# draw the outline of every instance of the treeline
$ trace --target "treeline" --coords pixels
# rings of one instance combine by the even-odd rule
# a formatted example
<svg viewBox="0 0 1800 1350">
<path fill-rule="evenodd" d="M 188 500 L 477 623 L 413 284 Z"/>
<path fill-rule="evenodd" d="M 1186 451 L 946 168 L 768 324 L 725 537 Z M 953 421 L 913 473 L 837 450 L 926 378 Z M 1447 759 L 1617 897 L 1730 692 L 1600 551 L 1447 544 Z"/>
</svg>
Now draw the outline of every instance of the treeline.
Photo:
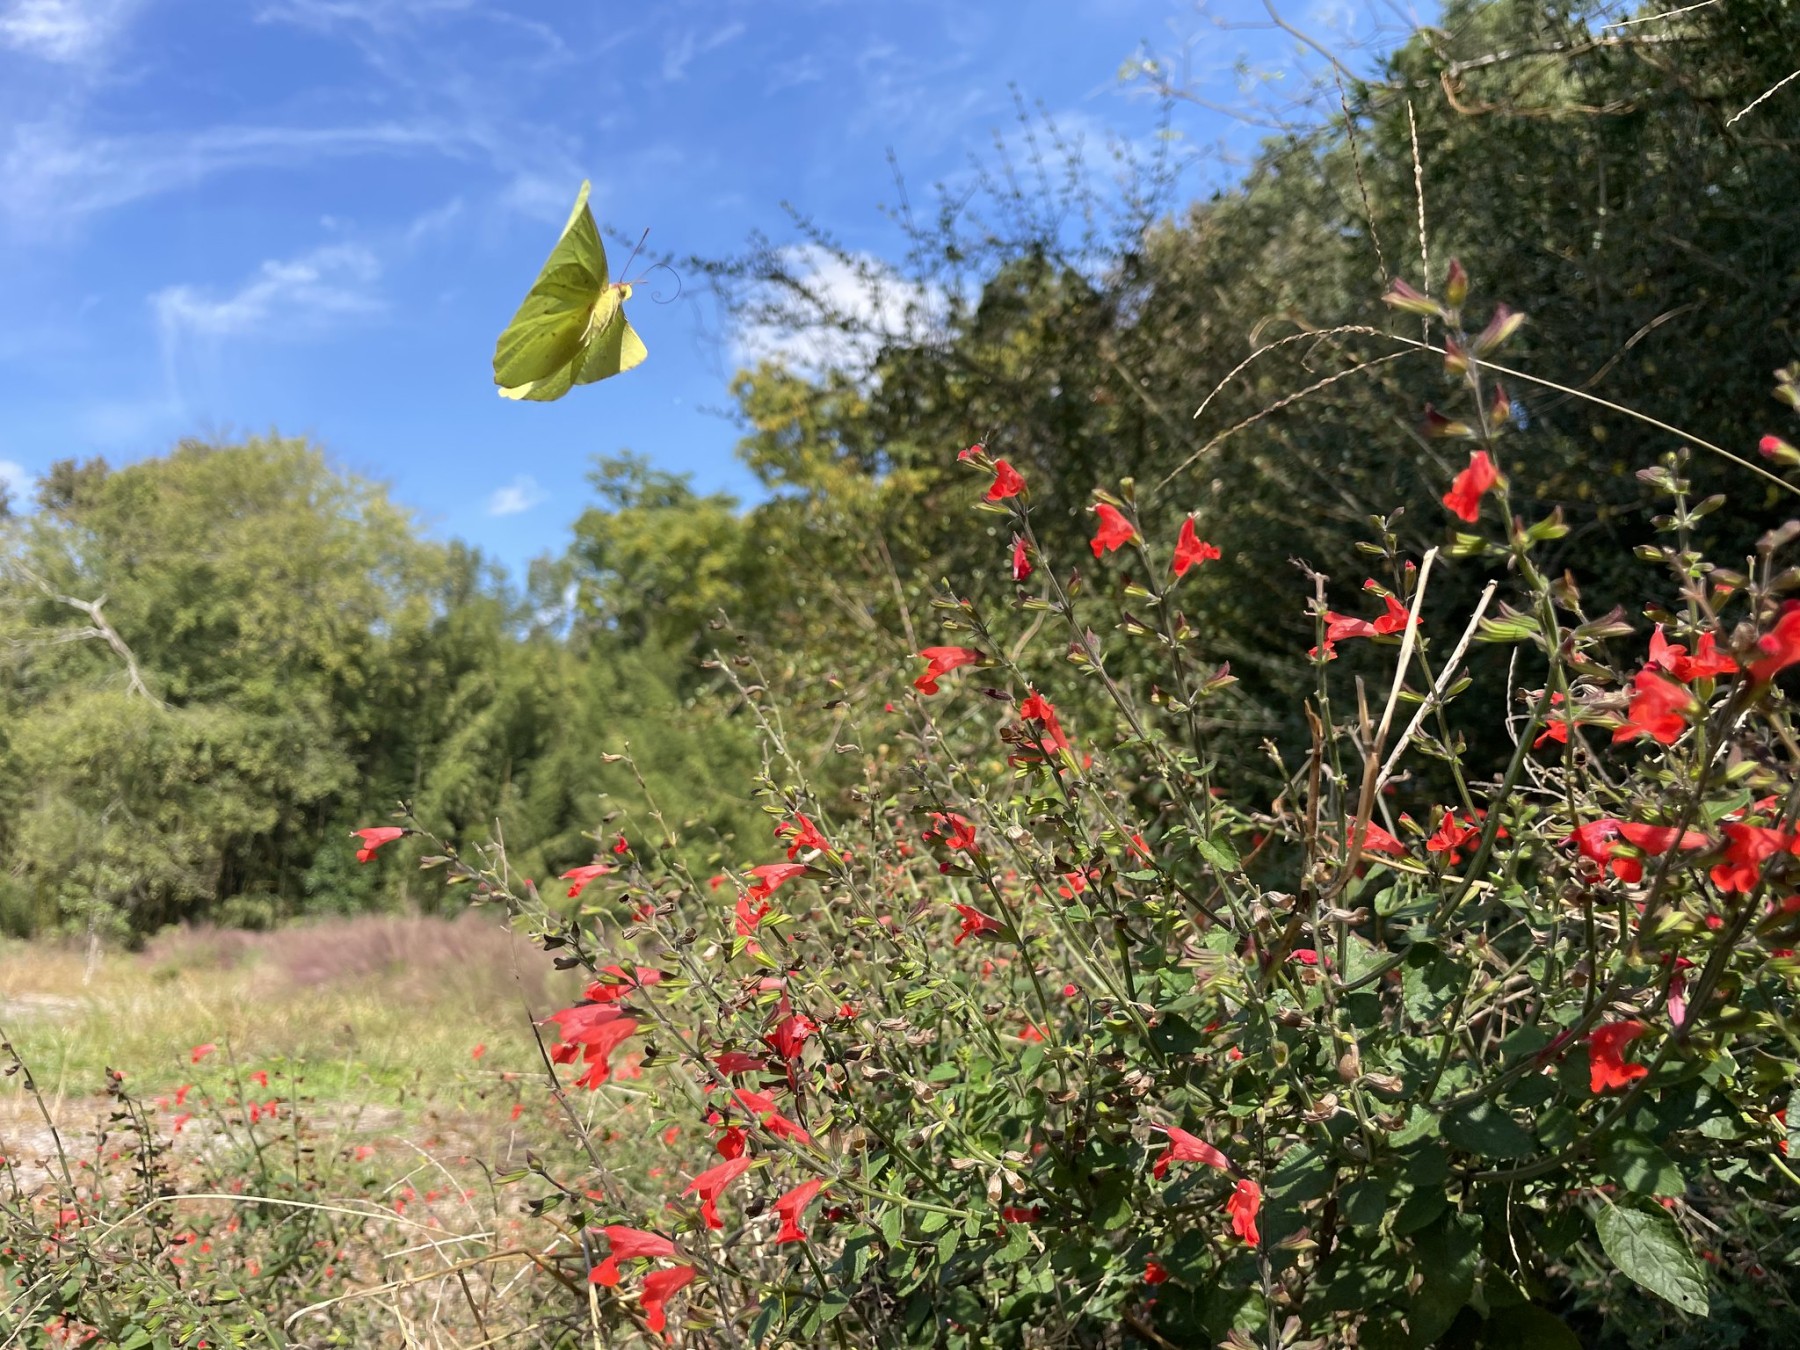
<svg viewBox="0 0 1800 1350">
<path fill-rule="evenodd" d="M 981 437 L 1027 475 L 1047 552 L 1061 574 L 1081 571 L 1093 489 L 1132 475 L 1144 519 L 1173 533 L 1188 511 L 1224 553 L 1188 584 L 1190 616 L 1240 681 L 1207 725 L 1209 751 L 1254 775 L 1257 744 L 1312 688 L 1309 564 L 1334 607 L 1351 610 L 1388 551 L 1452 543 L 1454 523 L 1436 500 L 1467 448 L 1426 434 L 1422 409 L 1444 390 L 1435 333 L 1379 304 L 1390 275 L 1439 293 L 1452 255 L 1473 276 L 1472 312 L 1503 302 L 1530 316 L 1508 359 L 1551 385 L 1511 377 L 1507 470 L 1566 515 L 1554 560 L 1580 613 L 1643 609 L 1625 574 L 1595 566 L 1651 539 L 1636 469 L 1685 442 L 1627 408 L 1753 460 L 1760 434 L 1780 426 L 1769 373 L 1800 354 L 1800 85 L 1756 102 L 1794 69 L 1800 6 L 1790 0 L 1724 0 L 1667 17 L 1535 0 L 1453 5 L 1371 79 L 1334 78 L 1320 115 L 1269 142 L 1239 185 L 1201 202 L 1170 202 L 1162 166 L 1148 161 L 1105 217 L 1087 174 L 1045 175 L 1039 196 L 1004 187 L 910 227 L 912 279 L 934 322 L 877 334 L 782 272 L 795 251 L 762 250 L 704 267 L 741 312 L 834 338 L 843 368 L 810 374 L 768 364 L 738 377 L 743 457 L 771 495 L 747 510 L 629 457 L 602 462 L 571 545 L 515 591 L 472 549 L 428 543 L 387 495 L 299 442 L 193 445 L 129 467 L 60 463 L 6 528 L 4 725 L 0 735 L 0 924 L 16 932 L 71 927 L 132 934 L 195 916 L 258 923 L 309 910 L 439 902 L 433 874 L 356 867 L 343 836 L 407 800 L 430 827 L 471 847 L 502 823 L 514 867 L 538 879 L 589 857 L 612 811 L 643 808 L 623 744 L 698 868 L 739 862 L 768 841 L 749 792 L 765 767 L 760 687 L 793 694 L 784 748 L 830 770 L 835 748 L 906 687 L 910 653 L 940 638 L 934 588 L 945 574 L 990 576 L 982 601 L 1010 601 L 1009 538 L 969 527 L 956 451 Z M 1730 479 L 1740 512 L 1705 522 L 1735 543 L 1790 513 L 1780 489 L 1702 451 L 1699 482 Z M 1057 702 L 1078 718 L 1084 691 L 1073 677 Z"/>
</svg>

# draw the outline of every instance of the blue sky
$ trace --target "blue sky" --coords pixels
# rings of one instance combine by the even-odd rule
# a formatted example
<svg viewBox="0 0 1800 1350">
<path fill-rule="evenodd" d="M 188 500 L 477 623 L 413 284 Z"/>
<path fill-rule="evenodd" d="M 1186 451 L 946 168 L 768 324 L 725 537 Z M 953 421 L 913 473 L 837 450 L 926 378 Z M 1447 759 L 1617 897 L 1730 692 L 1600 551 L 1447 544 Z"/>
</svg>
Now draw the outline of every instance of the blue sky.
<svg viewBox="0 0 1800 1350">
<path fill-rule="evenodd" d="M 584 176 L 603 226 L 641 231 L 670 255 L 728 253 L 759 228 L 786 240 L 785 200 L 862 253 L 893 256 L 891 148 L 916 195 L 963 176 L 1013 127 L 1013 84 L 1101 155 L 1107 135 L 1147 138 L 1156 110 L 1120 85 L 1118 68 L 1145 40 L 1166 53 L 1187 44 L 1195 87 L 1221 104 L 1282 95 L 1301 78 L 1289 69 L 1290 40 L 1264 28 L 1261 0 L 1235 0 L 1203 10 L 1169 0 L 815 0 L 505 3 L 500 0 L 0 0 L 0 474 L 29 477 L 60 457 L 103 455 L 116 464 L 165 451 L 177 438 L 277 431 L 314 437 L 345 467 L 386 481 L 435 534 L 466 537 L 518 571 L 530 556 L 560 548 L 584 501 L 589 456 L 631 448 L 711 489 L 754 492 L 734 456 L 727 382 L 755 334 L 731 333 L 697 300 L 655 306 L 641 290 L 631 313 L 652 354 L 645 367 L 549 406 L 506 404 L 491 387 L 491 345 L 543 259 Z M 1322 35 L 1401 24 L 1399 11 L 1318 0 L 1286 16 Z M 1179 122 L 1190 154 L 1219 141 L 1247 153 L 1257 131 L 1190 104 Z M 1189 189 L 1225 172 L 1200 155 Z"/>
</svg>

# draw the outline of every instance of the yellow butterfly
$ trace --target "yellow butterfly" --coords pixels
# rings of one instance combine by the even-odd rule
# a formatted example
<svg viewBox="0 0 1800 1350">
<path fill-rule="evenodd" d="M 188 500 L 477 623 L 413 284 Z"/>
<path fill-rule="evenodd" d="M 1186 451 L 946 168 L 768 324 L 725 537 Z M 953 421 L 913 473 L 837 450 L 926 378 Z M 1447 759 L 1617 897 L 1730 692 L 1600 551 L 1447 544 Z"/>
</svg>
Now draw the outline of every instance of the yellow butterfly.
<svg viewBox="0 0 1800 1350">
<path fill-rule="evenodd" d="M 525 299 L 498 340 L 494 357 L 494 377 L 503 398 L 548 402 L 559 398 L 575 385 L 591 383 L 639 365 L 648 351 L 625 317 L 623 306 L 633 291 L 629 282 L 610 282 L 604 247 L 588 205 L 590 184 L 584 181 L 566 226 Z"/>
</svg>

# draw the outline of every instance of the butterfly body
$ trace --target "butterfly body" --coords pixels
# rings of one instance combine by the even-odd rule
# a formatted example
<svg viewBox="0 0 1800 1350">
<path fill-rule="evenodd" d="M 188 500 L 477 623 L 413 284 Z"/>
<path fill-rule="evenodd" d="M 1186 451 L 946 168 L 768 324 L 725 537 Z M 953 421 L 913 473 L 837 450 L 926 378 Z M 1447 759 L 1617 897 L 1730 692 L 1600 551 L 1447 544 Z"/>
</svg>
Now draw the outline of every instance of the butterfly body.
<svg viewBox="0 0 1800 1350">
<path fill-rule="evenodd" d="M 495 345 L 494 377 L 503 398 L 551 402 L 575 385 L 595 382 L 642 363 L 648 351 L 625 317 L 623 306 L 633 291 L 629 282 L 611 282 L 603 245 L 587 203 L 591 185 L 584 182 L 569 220 L 528 295 Z"/>
</svg>

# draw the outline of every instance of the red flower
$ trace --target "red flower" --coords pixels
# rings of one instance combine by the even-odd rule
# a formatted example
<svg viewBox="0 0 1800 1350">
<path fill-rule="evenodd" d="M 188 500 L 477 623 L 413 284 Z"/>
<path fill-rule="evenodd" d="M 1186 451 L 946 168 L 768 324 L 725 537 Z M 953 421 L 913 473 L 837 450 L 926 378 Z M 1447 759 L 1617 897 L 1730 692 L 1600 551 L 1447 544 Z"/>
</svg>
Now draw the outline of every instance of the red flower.
<svg viewBox="0 0 1800 1350">
<path fill-rule="evenodd" d="M 764 1041 L 785 1060 L 791 1061 L 798 1057 L 806 1040 L 819 1029 L 804 1013 L 798 1014 L 789 1013 L 780 1020 L 771 1034 Z"/>
<path fill-rule="evenodd" d="M 1210 543 L 1199 539 L 1193 517 L 1185 520 L 1180 532 L 1174 554 L 1173 569 L 1177 577 L 1183 576 L 1190 567 L 1220 558 L 1220 550 Z"/>
<path fill-rule="evenodd" d="M 1625 1020 L 1596 1027 L 1588 1035 L 1591 1091 L 1596 1094 L 1615 1088 L 1624 1087 L 1650 1073 L 1646 1065 L 1624 1061 L 1621 1054 L 1624 1047 L 1646 1032 L 1648 1028 L 1644 1023 L 1634 1020 Z"/>
<path fill-rule="evenodd" d="M 1406 850 L 1402 842 L 1375 822 L 1371 821 L 1366 824 L 1364 833 L 1360 841 L 1360 848 L 1352 849 L 1353 853 L 1369 852 L 1403 856 Z M 1354 822 L 1346 822 L 1346 832 L 1353 828 Z"/>
<path fill-rule="evenodd" d="M 939 693 L 938 678 L 959 667 L 981 661 L 983 657 L 979 651 L 962 647 L 941 646 L 924 648 L 918 655 L 928 662 L 927 670 L 914 681 L 914 687 L 926 695 Z"/>
<path fill-rule="evenodd" d="M 1149 1285 L 1157 1285 L 1167 1281 L 1170 1277 L 1168 1270 L 1152 1257 L 1146 1260 L 1143 1282 Z"/>
<path fill-rule="evenodd" d="M 1457 474 L 1450 489 L 1442 499 L 1445 506 L 1466 523 L 1475 523 L 1479 517 L 1481 499 L 1498 481 L 1498 474 L 1487 451 L 1478 450 L 1472 453 L 1468 466 Z"/>
<path fill-rule="evenodd" d="M 1062 728 L 1055 707 L 1034 689 L 1019 706 L 1018 713 L 1022 720 L 1039 722 L 1043 727 L 1045 733 L 1039 744 L 1046 754 L 1058 752 L 1068 747 L 1069 742 Z"/>
<path fill-rule="evenodd" d="M 378 850 L 387 844 L 405 835 L 408 831 L 400 827 L 370 827 L 352 831 L 352 837 L 362 838 L 363 842 L 356 855 L 358 862 L 365 864 L 373 860 Z"/>
<path fill-rule="evenodd" d="M 1020 1039 L 1027 1042 L 1042 1043 L 1046 1040 L 1044 1033 L 1034 1024 L 1027 1022 L 1018 1034 Z"/>
<path fill-rule="evenodd" d="M 578 898 L 590 882 L 615 870 L 610 864 L 594 863 L 577 867 L 561 875 L 560 879 L 572 881 L 568 894 L 570 899 Z"/>
<path fill-rule="evenodd" d="M 607 1287 L 616 1286 L 620 1281 L 618 1262 L 625 1259 L 668 1257 L 676 1256 L 676 1249 L 672 1240 L 654 1232 L 613 1225 L 602 1229 L 609 1242 L 611 1250 L 609 1256 L 590 1271 L 589 1279 L 591 1283 Z"/>
<path fill-rule="evenodd" d="M 621 833 L 617 837 L 616 841 L 611 850 L 615 855 L 624 856 L 630 852 L 631 847 L 625 835 Z"/>
<path fill-rule="evenodd" d="M 1012 566 L 1012 577 L 1015 582 L 1023 582 L 1032 574 L 1033 567 L 1028 555 L 1028 545 L 1023 537 L 1015 535 L 1012 542 L 1011 562 Z"/>
<path fill-rule="evenodd" d="M 1426 846 L 1429 853 L 1450 853 L 1450 860 L 1453 864 L 1461 861 L 1459 852 L 1480 834 L 1480 826 L 1472 821 L 1459 821 L 1454 812 L 1447 809 L 1437 829 L 1427 841 Z"/>
<path fill-rule="evenodd" d="M 1688 727 L 1687 715 L 1696 705 L 1696 701 L 1686 688 L 1671 678 L 1659 666 L 1648 664 L 1634 677 L 1634 691 L 1628 709 L 1627 722 L 1613 732 L 1614 743 L 1619 743 L 1647 735 L 1663 745 L 1673 744 Z"/>
<path fill-rule="evenodd" d="M 994 462 L 996 476 L 986 495 L 987 501 L 999 501 L 1019 495 L 1026 487 L 1025 479 L 1003 458 Z"/>
<path fill-rule="evenodd" d="M 1231 1166 L 1224 1154 L 1201 1138 L 1175 1127 L 1163 1127 L 1168 1137 L 1168 1148 L 1155 1162 L 1152 1169 L 1154 1178 L 1163 1179 L 1172 1162 L 1200 1162 L 1222 1171 L 1229 1171 Z"/>
<path fill-rule="evenodd" d="M 1800 661 L 1800 601 L 1787 601 L 1774 628 L 1759 640 L 1758 647 L 1766 655 L 1749 667 L 1749 674 L 1757 683 L 1766 682 L 1783 669 Z"/>
<path fill-rule="evenodd" d="M 766 1067 L 765 1060 L 739 1051 L 727 1051 L 715 1057 L 713 1062 L 722 1074 L 731 1075 L 763 1071 Z"/>
<path fill-rule="evenodd" d="M 766 899 L 757 904 L 752 904 L 751 897 L 747 894 L 739 897 L 735 906 L 736 932 L 738 936 L 750 936 L 769 911 L 772 905 Z"/>
<path fill-rule="evenodd" d="M 597 1003 L 615 1002 L 622 999 L 635 989 L 660 983 L 664 974 L 658 969 L 639 966 L 635 968 L 635 974 L 627 973 L 621 966 L 613 965 L 601 968 L 599 973 L 614 976 L 614 982 L 597 981 L 589 984 L 584 992 L 584 998 Z"/>
<path fill-rule="evenodd" d="M 699 1174 L 682 1190 L 681 1195 L 696 1194 L 702 1202 L 701 1213 L 707 1228 L 720 1229 L 724 1226 L 717 1212 L 717 1200 L 725 1189 L 752 1166 L 752 1161 L 747 1158 L 737 1158 L 725 1161 Z"/>
<path fill-rule="evenodd" d="M 471 1058 L 478 1061 L 486 1052 L 486 1048 L 485 1043 L 479 1043 L 471 1050 Z M 263 1084 L 266 1087 L 266 1075 Z"/>
<path fill-rule="evenodd" d="M 1643 864 L 1639 858 L 1622 853 L 1616 840 L 1620 839 L 1647 856 L 1658 857 L 1677 846 L 1689 850 L 1708 847 L 1711 842 L 1706 835 L 1695 831 L 1676 832 L 1675 828 L 1620 821 L 1613 818 L 1602 818 L 1577 828 L 1570 834 L 1582 856 L 1599 866 L 1607 868 L 1619 879 L 1634 884 L 1643 878 Z"/>
<path fill-rule="evenodd" d="M 960 931 L 953 941 L 953 946 L 960 946 L 963 940 L 972 935 L 979 935 L 987 933 L 1000 933 L 1003 927 L 1000 922 L 967 905 L 957 903 L 952 906 L 962 915 Z"/>
<path fill-rule="evenodd" d="M 609 1054 L 636 1031 L 638 1023 L 607 1002 L 575 1006 L 550 1015 L 544 1021 L 557 1023 L 565 1057 L 555 1062 L 573 1062 L 576 1047 L 584 1047 L 582 1058 L 589 1066 L 588 1071 L 576 1081 L 576 1085 L 593 1090 L 604 1084 L 611 1077 Z"/>
<path fill-rule="evenodd" d="M 1098 514 L 1100 522 L 1095 535 L 1090 542 L 1094 557 L 1099 558 L 1105 552 L 1116 551 L 1136 537 L 1136 532 L 1128 520 L 1114 507 L 1105 503 L 1099 503 L 1093 509 Z"/>
<path fill-rule="evenodd" d="M 932 828 L 924 832 L 922 836 L 925 840 L 939 839 L 949 851 L 978 852 L 975 825 L 960 814 L 952 812 L 931 812 Z"/>
<path fill-rule="evenodd" d="M 978 442 L 961 451 L 957 457 L 959 462 L 965 462 L 985 453 L 985 447 L 983 443 Z"/>
<path fill-rule="evenodd" d="M 756 879 L 746 892 L 749 898 L 760 900 L 768 898 L 777 889 L 788 881 L 809 871 L 808 865 L 801 863 L 777 863 L 762 865 L 749 869 L 749 874 Z"/>
<path fill-rule="evenodd" d="M 653 1332 L 663 1332 L 666 1327 L 665 1303 L 669 1298 L 696 1278 L 696 1270 L 690 1266 L 677 1266 L 653 1271 L 645 1277 L 641 1300 L 646 1327 Z"/>
<path fill-rule="evenodd" d="M 1554 741 L 1561 744 L 1568 744 L 1571 729 L 1575 724 L 1573 718 L 1566 715 L 1561 718 L 1546 718 L 1545 728 L 1533 742 L 1533 749 L 1541 747 L 1546 741 Z M 1566 700 L 1561 692 L 1551 692 L 1551 706 L 1561 706 Z"/>
<path fill-rule="evenodd" d="M 784 822 L 777 825 L 773 831 L 778 839 L 788 835 L 793 837 L 786 856 L 792 861 L 802 850 L 811 849 L 829 851 L 830 845 L 811 820 L 805 814 L 797 813 L 793 822 Z"/>
<path fill-rule="evenodd" d="M 217 1047 L 215 1043 L 203 1043 L 193 1046 L 190 1053 L 190 1063 L 196 1064 L 216 1051 Z"/>
<path fill-rule="evenodd" d="M 774 1209 L 781 1219 L 781 1227 L 775 1239 L 776 1245 L 805 1240 L 806 1234 L 799 1228 L 799 1221 L 806 1209 L 818 1194 L 825 1183 L 818 1178 L 803 1183 L 784 1194 L 775 1202 Z"/>
<path fill-rule="evenodd" d="M 1225 1202 L 1225 1210 L 1230 1216 L 1233 1231 L 1250 1246 L 1254 1247 L 1260 1244 L 1260 1235 L 1256 1223 L 1262 1199 L 1262 1194 L 1259 1184 L 1245 1177 L 1238 1181 L 1232 1193 Z"/>
<path fill-rule="evenodd" d="M 1392 593 L 1383 593 L 1384 614 L 1372 621 L 1328 610 L 1325 615 L 1326 625 L 1324 648 L 1325 660 L 1335 659 L 1335 642 L 1348 639 L 1392 635 L 1403 631 L 1411 617 L 1410 611 Z M 1372 579 L 1365 583 L 1364 589 L 1373 591 L 1379 588 Z M 1308 655 L 1316 656 L 1319 649 L 1315 647 Z"/>
<path fill-rule="evenodd" d="M 1715 635 L 1710 632 L 1701 634 L 1693 657 L 1687 656 L 1685 645 L 1668 643 L 1662 626 L 1658 624 L 1652 635 L 1648 663 L 1667 671 L 1676 679 L 1685 683 L 1697 678 L 1712 678 L 1718 675 L 1736 673 L 1739 665 L 1732 658 L 1717 652 Z"/>
<path fill-rule="evenodd" d="M 728 1160 L 738 1159 L 745 1153 L 747 1135 L 743 1128 L 736 1126 L 728 1126 L 714 1145 L 716 1153 Z"/>
<path fill-rule="evenodd" d="M 1727 839 L 1726 857 L 1710 869 L 1710 877 L 1720 889 L 1729 892 L 1746 892 L 1754 889 L 1759 882 L 1763 861 L 1783 851 L 1793 852 L 1800 840 L 1782 829 L 1738 823 L 1726 823 L 1721 828 Z"/>
</svg>

